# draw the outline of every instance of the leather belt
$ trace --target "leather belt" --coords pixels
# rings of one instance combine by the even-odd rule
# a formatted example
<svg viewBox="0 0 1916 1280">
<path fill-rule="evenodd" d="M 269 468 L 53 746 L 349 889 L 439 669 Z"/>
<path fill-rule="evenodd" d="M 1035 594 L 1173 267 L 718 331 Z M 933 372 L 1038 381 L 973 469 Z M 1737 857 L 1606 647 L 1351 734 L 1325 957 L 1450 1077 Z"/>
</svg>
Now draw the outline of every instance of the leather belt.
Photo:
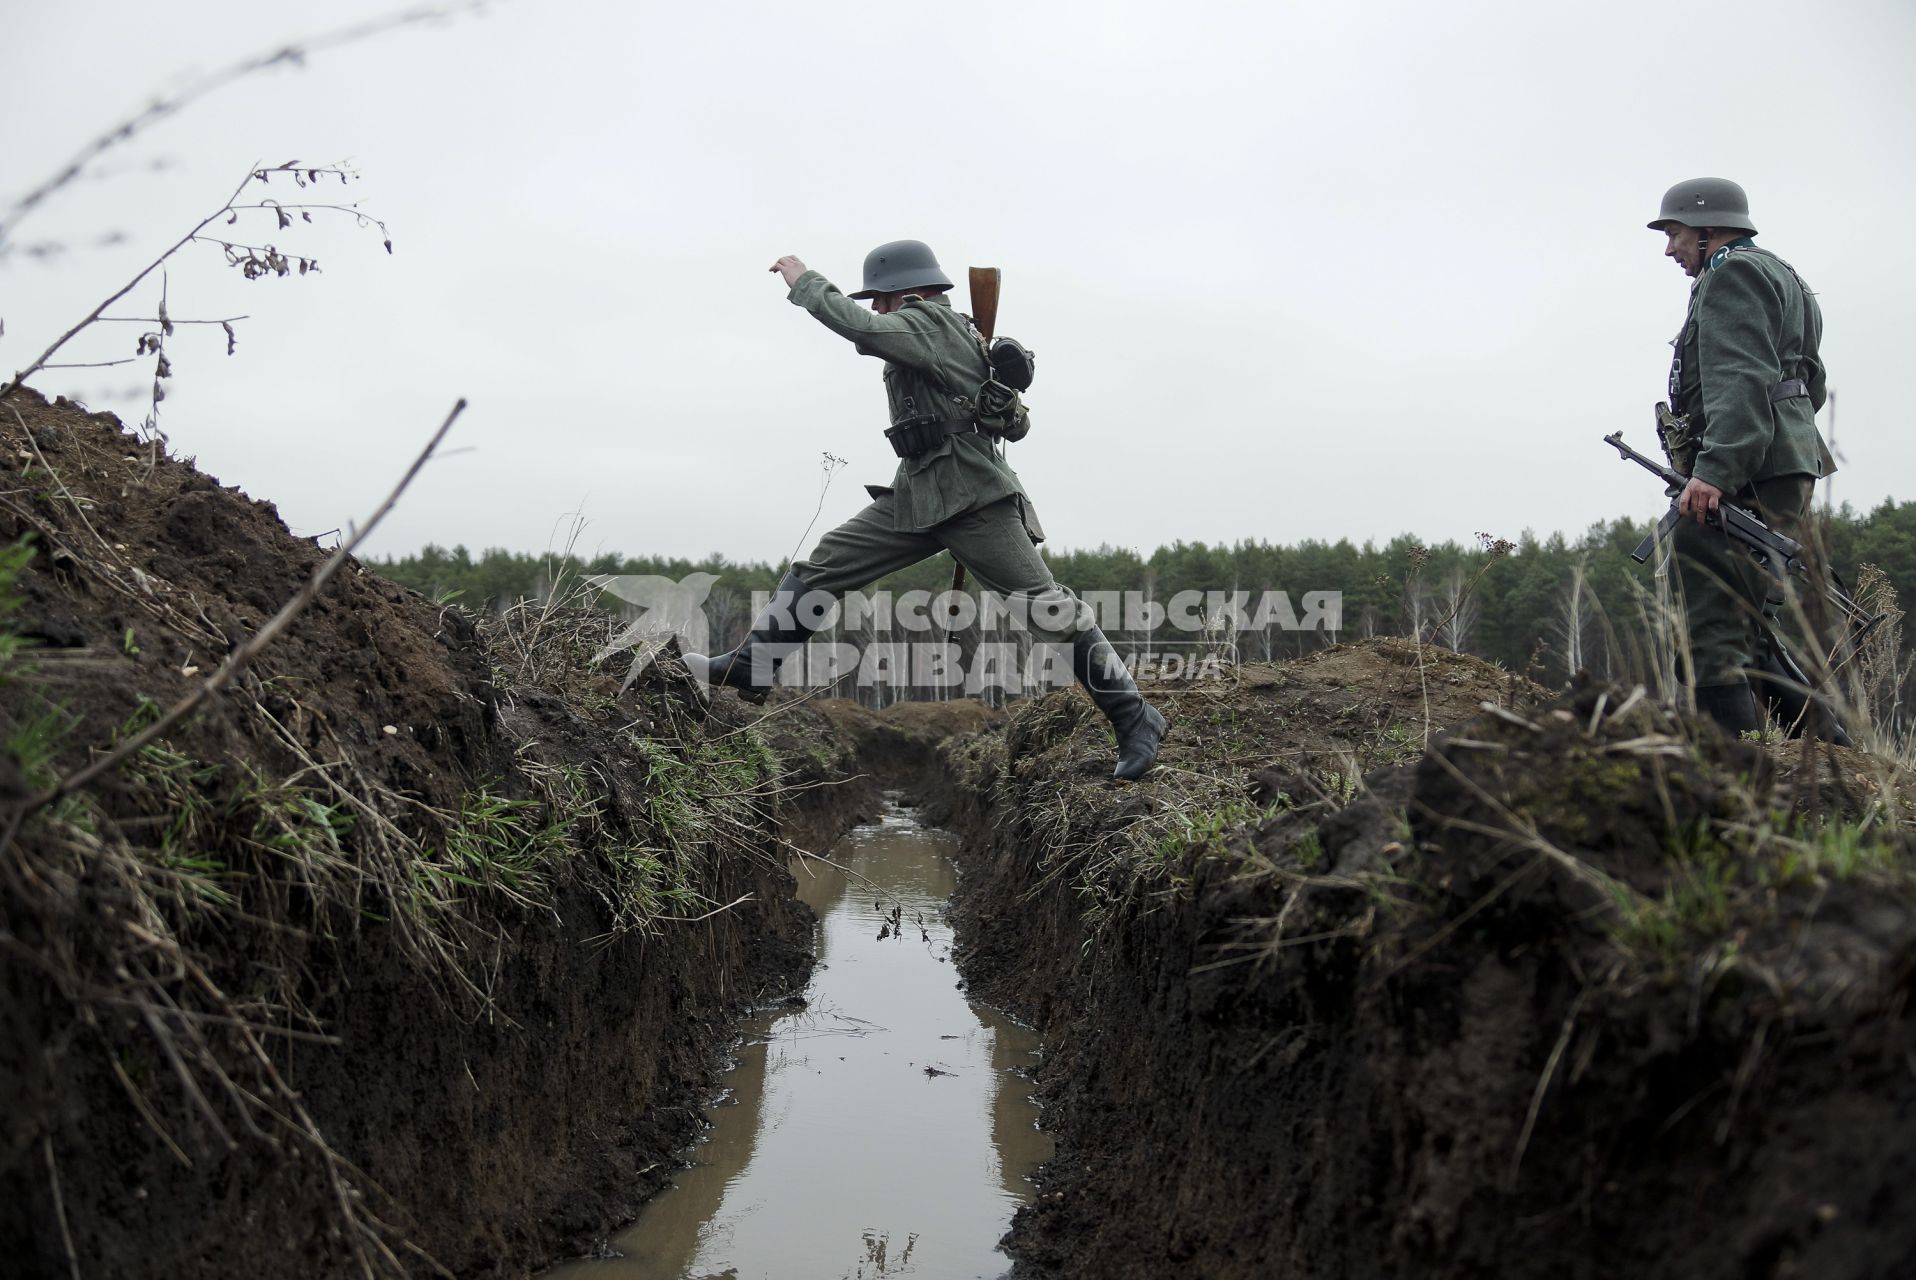
<svg viewBox="0 0 1916 1280">
<path fill-rule="evenodd" d="M 884 434 L 898 457 L 905 458 L 917 456 L 941 444 L 948 435 L 979 432 L 980 428 L 974 419 L 962 418 L 945 419 L 926 417 L 908 420 L 886 430 Z"/>
<path fill-rule="evenodd" d="M 1773 403 L 1792 398 L 1809 396 L 1809 389 L 1805 380 L 1799 378 L 1781 381 L 1770 390 L 1769 399 Z"/>
</svg>

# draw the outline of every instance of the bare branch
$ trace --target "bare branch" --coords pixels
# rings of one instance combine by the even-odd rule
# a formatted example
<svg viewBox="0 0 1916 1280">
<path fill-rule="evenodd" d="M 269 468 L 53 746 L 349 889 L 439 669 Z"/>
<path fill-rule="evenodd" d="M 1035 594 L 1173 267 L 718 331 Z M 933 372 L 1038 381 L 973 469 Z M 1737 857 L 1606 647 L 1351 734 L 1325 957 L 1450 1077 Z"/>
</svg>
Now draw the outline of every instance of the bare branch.
<svg viewBox="0 0 1916 1280">
<path fill-rule="evenodd" d="M 94 139 L 47 180 L 18 198 L 0 219 L 0 255 L 8 251 L 16 225 L 55 192 L 78 178 L 100 155 L 188 107 L 201 98 L 247 76 L 282 64 L 300 66 L 311 53 L 350 44 L 400 27 L 459 16 L 484 9 L 484 0 L 472 0 L 453 6 L 416 8 L 274 47 L 207 74 L 173 94 L 155 98 L 145 108 Z"/>
</svg>

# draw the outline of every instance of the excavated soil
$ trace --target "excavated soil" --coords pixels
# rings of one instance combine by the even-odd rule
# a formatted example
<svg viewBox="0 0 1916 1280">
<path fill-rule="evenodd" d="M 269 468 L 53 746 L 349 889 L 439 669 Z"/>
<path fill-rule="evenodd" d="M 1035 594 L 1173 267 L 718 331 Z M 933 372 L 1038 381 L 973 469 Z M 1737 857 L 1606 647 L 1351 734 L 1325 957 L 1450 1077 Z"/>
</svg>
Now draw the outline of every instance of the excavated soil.
<svg viewBox="0 0 1916 1280">
<path fill-rule="evenodd" d="M 0 404 L 0 547 L 27 546 L 0 628 L 34 645 L 0 669 L 0 945 L 0 1251 L 21 1274 L 144 1276 L 395 1274 L 518 1275 L 628 1220 L 702 1126 L 698 1113 L 739 1014 L 796 988 L 809 969 L 810 913 L 791 898 L 790 844 L 817 847 L 878 809 L 879 789 L 829 718 L 799 706 L 766 723 L 728 696 L 709 705 L 668 655 L 629 688 L 588 668 L 590 622 L 559 613 L 481 624 L 350 563 L 246 674 L 154 745 L 74 798 L 25 811 L 25 800 L 100 755 L 201 681 L 299 589 L 329 552 L 289 535 L 274 509 L 125 434 L 116 420 L 17 391 Z"/>
<path fill-rule="evenodd" d="M 949 748 L 936 814 L 968 837 L 958 912 L 973 992 L 1033 1017 L 1045 1036 L 1044 1099 L 1060 1152 L 1007 1239 L 1020 1276 L 1091 1277 L 1882 1277 L 1916 1274 L 1916 1046 L 1906 1000 L 1916 948 L 1911 842 L 1892 767 L 1858 752 L 1727 741 L 1623 691 L 1587 687 L 1559 700 L 1470 658 L 1384 640 L 1244 673 L 1237 685 L 1166 693 L 1174 729 L 1158 769 L 1136 788 L 1107 781 L 1110 738 L 1074 693 L 1021 707 L 1002 732 Z"/>
</svg>

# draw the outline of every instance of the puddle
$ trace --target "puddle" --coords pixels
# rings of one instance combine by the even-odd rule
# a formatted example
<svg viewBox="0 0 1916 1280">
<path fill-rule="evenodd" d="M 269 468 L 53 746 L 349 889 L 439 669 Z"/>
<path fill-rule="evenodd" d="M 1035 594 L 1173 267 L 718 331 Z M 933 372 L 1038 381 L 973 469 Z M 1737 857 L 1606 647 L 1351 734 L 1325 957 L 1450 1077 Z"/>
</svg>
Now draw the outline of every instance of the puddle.
<svg viewBox="0 0 1916 1280">
<path fill-rule="evenodd" d="M 806 992 L 807 1008 L 761 1014 L 750 1023 L 706 1141 L 689 1153 L 694 1164 L 645 1207 L 637 1223 L 610 1241 L 623 1258 L 571 1262 L 545 1273 L 549 1280 L 825 1280 L 901 1276 L 946 1280 L 1001 1277 L 1010 1265 L 996 1247 L 1016 1208 L 1030 1197 L 1027 1176 L 1052 1153 L 1019 1070 L 1034 1066 L 1038 1036 L 965 999 L 950 957 L 952 934 L 942 915 L 954 883 L 951 836 L 919 828 L 907 810 L 889 804 L 882 822 L 850 833 L 835 852 L 836 867 L 809 860 L 798 873 L 800 897 L 819 914 L 818 970 Z"/>
</svg>

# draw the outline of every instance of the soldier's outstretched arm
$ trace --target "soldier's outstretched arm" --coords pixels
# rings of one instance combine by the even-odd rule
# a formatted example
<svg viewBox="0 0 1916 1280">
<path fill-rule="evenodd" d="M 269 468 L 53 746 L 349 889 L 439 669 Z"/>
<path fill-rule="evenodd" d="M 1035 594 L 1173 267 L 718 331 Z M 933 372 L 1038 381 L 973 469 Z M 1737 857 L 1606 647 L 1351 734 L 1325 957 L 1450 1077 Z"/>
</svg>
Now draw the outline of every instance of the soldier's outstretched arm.
<svg viewBox="0 0 1916 1280">
<path fill-rule="evenodd" d="M 785 277 L 790 287 L 788 300 L 808 311 L 828 329 L 854 342 L 858 352 L 910 367 L 929 371 L 935 362 L 935 320 L 919 308 L 908 306 L 887 314 L 874 313 L 845 297 L 830 281 L 795 258 L 782 258 L 772 269 Z"/>
</svg>

